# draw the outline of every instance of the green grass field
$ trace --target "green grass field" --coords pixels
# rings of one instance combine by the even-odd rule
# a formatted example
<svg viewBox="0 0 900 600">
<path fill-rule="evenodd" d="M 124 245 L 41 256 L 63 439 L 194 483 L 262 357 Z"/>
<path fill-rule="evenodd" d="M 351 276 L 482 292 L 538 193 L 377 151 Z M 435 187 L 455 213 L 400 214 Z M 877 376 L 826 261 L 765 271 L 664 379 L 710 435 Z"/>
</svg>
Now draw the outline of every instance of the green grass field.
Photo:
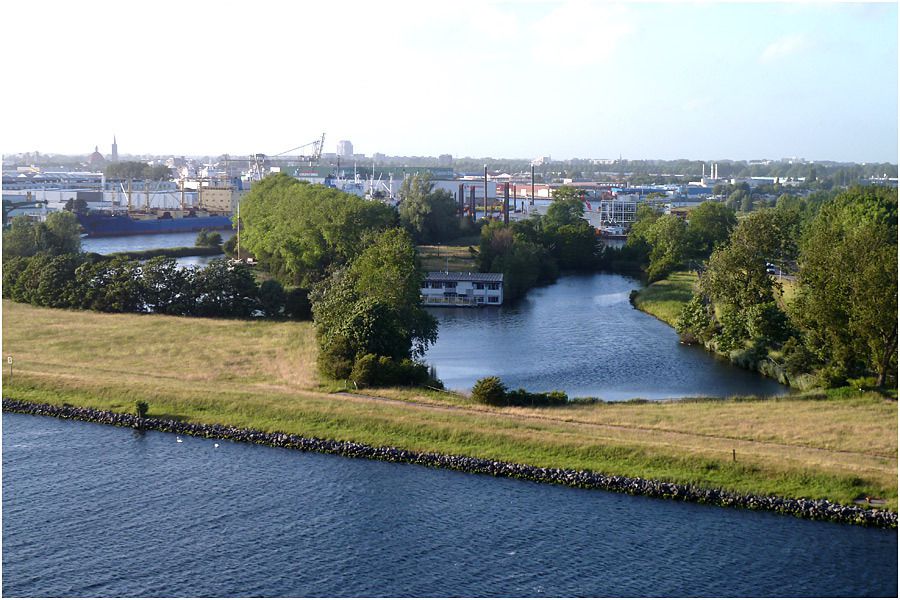
<svg viewBox="0 0 900 600">
<path fill-rule="evenodd" d="M 476 261 L 469 250 L 470 245 L 478 248 L 478 240 L 467 239 L 458 245 L 424 245 L 416 246 L 424 271 L 448 271 L 475 272 L 478 270 Z"/>
<path fill-rule="evenodd" d="M 4 372 L 3 395 L 25 401 L 73 404 L 133 413 L 135 400 L 148 401 L 150 416 L 223 424 L 428 451 L 484 457 L 539 466 L 583 469 L 758 493 L 797 497 L 824 497 L 847 504 L 860 494 L 885 498 L 894 511 L 897 507 L 897 403 L 871 394 L 838 399 L 813 396 L 772 399 L 742 399 L 647 403 L 612 403 L 537 409 L 481 407 L 458 395 L 416 390 L 360 390 L 353 394 L 331 393 L 345 387 L 341 382 L 322 381 L 316 373 L 314 332 L 310 323 L 214 320 L 145 315 L 120 315 L 46 309 L 3 301 L 3 351 L 14 358 L 13 375 Z"/>
<path fill-rule="evenodd" d="M 691 271 L 675 272 L 662 280 L 655 282 L 639 291 L 634 302 L 636 308 L 650 314 L 674 327 L 683 305 L 690 301 L 693 293 L 693 288 L 697 281 L 697 274 Z"/>
</svg>

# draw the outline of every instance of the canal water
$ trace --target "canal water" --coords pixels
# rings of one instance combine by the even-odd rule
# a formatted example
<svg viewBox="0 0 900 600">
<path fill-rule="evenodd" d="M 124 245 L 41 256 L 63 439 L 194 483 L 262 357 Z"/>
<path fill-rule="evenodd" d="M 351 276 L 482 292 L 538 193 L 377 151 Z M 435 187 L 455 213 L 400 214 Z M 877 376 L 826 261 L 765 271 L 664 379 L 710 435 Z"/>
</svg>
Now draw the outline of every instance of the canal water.
<svg viewBox="0 0 900 600">
<path fill-rule="evenodd" d="M 766 396 L 786 394 L 789 389 L 768 378 L 733 366 L 715 357 L 701 348 L 681 345 L 672 327 L 630 306 L 629 291 L 641 288 L 641 282 L 615 273 L 563 277 L 556 284 L 531 290 L 524 300 L 502 307 L 428 309 L 439 321 L 439 340 L 427 353 L 425 360 L 436 367 L 438 376 L 449 389 L 469 389 L 479 378 L 498 375 L 508 387 L 539 391 L 563 390 L 571 397 L 598 397 L 605 400 L 660 399 L 678 397 L 751 395 Z"/>
<path fill-rule="evenodd" d="M 897 532 L 808 521 L 790 517 L 557 486 L 213 440 L 177 436 L 41 417 L 3 414 L 2 594 L 7 597 L 82 596 L 198 597 L 415 596 L 695 596 L 844 597 L 897 595 Z"/>
<path fill-rule="evenodd" d="M 81 240 L 82 251 L 103 254 L 109 254 L 117 252 L 145 250 L 163 248 L 194 247 L 198 233 L 193 231 L 185 233 L 155 234 L 132 236 L 85 238 Z M 224 257 L 220 256 L 192 256 L 176 258 L 176 263 L 182 266 L 204 266 L 213 260 Z M 217 231 L 222 237 L 223 242 L 228 240 L 236 234 L 233 230 Z"/>
</svg>

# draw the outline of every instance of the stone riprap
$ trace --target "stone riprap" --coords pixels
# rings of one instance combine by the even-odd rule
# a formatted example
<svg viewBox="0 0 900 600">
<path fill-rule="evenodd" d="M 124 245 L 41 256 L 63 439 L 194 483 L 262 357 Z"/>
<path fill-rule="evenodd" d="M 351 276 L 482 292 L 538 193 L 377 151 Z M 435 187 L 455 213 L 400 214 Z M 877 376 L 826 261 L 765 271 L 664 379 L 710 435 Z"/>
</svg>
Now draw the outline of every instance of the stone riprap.
<svg viewBox="0 0 900 600">
<path fill-rule="evenodd" d="M 312 438 L 278 432 L 270 433 L 256 430 L 152 418 L 141 419 L 135 415 L 67 405 L 60 406 L 25 402 L 4 398 L 2 402 L 3 411 L 26 414 L 47 416 L 134 428 L 139 428 L 193 436 L 267 445 L 358 458 L 407 463 L 466 472 L 592 489 L 756 510 L 766 510 L 813 520 L 824 520 L 884 528 L 897 528 L 897 513 L 879 509 L 847 506 L 824 500 L 797 499 L 768 496 L 759 496 L 637 478 L 605 475 L 588 471 L 537 467 L 480 458 L 411 451 L 392 447 L 377 447 L 359 443 Z"/>
</svg>

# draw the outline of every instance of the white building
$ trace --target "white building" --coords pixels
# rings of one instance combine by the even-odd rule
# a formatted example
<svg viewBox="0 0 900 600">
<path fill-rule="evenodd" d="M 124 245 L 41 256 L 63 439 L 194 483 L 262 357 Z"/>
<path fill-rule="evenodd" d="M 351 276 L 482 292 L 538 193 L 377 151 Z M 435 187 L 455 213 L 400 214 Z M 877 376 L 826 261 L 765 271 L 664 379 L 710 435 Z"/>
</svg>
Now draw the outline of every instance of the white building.
<svg viewBox="0 0 900 600">
<path fill-rule="evenodd" d="M 503 302 L 503 273 L 476 273 L 439 271 L 428 273 L 420 291 L 424 306 L 461 306 L 465 307 L 488 306 L 500 306 Z"/>
<path fill-rule="evenodd" d="M 352 158 L 354 154 L 353 150 L 353 146 L 351 142 L 347 140 L 342 140 L 338 142 L 337 149 L 337 156 L 345 158 Z"/>
</svg>

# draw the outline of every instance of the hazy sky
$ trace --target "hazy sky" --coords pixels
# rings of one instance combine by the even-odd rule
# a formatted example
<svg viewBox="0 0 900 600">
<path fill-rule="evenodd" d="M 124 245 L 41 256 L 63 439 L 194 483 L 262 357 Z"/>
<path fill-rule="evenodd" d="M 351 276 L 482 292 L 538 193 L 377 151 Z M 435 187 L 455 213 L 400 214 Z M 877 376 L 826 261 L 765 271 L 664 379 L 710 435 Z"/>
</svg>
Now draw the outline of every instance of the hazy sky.
<svg viewBox="0 0 900 600">
<path fill-rule="evenodd" d="M 528 157 L 741 159 L 795 157 L 866 162 L 898 160 L 898 17 L 896 4 L 603 3 L 578 0 L 549 2 L 387 1 L 259 1 L 47 2 L 6 2 L 0 47 L 4 60 L 2 152 L 90 153 L 97 144 L 106 155 L 116 134 L 120 153 L 197 154 L 279 153 L 326 135 L 325 152 L 335 152 L 338 140 L 351 140 L 358 154 Z"/>
</svg>

